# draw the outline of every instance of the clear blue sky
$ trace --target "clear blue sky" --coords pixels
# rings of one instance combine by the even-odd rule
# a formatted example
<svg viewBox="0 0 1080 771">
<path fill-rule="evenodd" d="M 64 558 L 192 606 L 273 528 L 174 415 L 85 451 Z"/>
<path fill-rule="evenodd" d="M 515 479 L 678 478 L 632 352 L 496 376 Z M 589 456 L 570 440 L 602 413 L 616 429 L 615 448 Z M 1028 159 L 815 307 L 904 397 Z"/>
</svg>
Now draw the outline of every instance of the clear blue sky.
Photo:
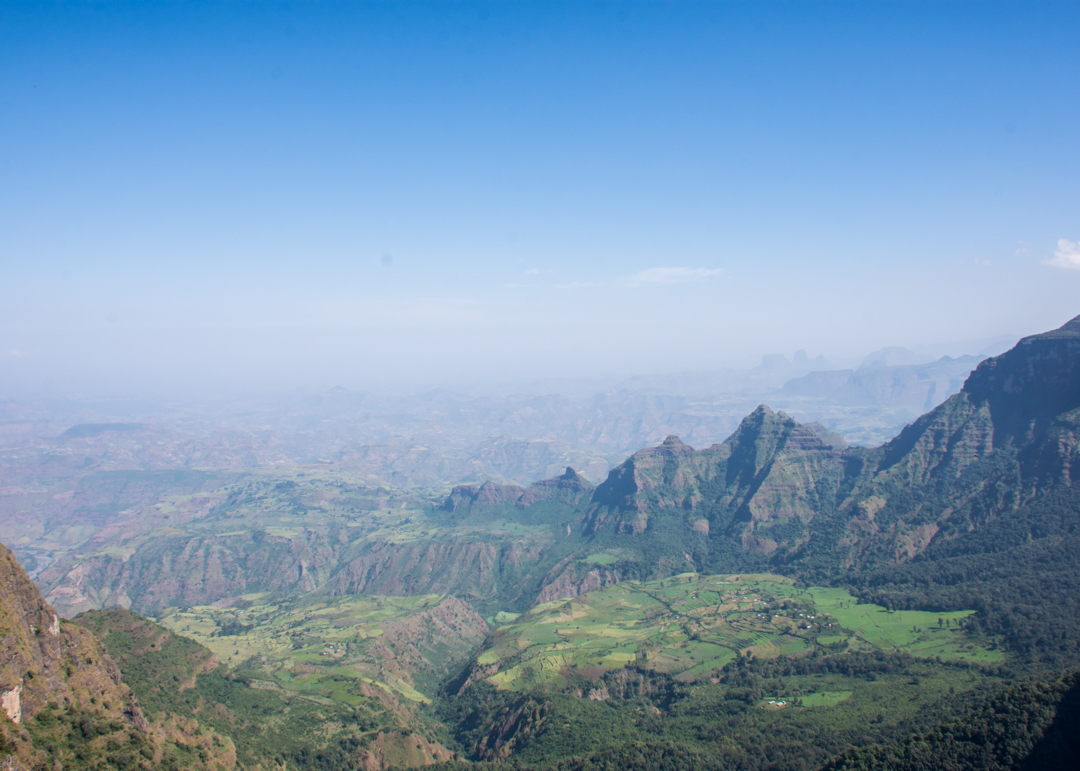
<svg viewBox="0 0 1080 771">
<path fill-rule="evenodd" d="M 1080 3 L 510 3 L 7 3 L 0 12 L 0 392 L 57 391 L 450 384 L 472 379 L 698 370 L 751 363 L 767 352 L 855 355 L 886 345 L 921 345 L 1025 334 L 1060 325 L 1080 310 Z"/>
</svg>

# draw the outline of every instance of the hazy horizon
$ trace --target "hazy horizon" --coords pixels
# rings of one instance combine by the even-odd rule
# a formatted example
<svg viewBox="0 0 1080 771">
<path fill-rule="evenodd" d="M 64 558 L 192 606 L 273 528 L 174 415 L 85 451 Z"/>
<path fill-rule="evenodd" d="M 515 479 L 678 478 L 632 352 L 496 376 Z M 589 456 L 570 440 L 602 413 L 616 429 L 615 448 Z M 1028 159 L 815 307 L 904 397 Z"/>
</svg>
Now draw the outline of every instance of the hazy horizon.
<svg viewBox="0 0 1080 771">
<path fill-rule="evenodd" d="M 1080 19 L 1076 5 L 954 4 L 236 4 L 5 4 L 0 10 L 0 264 L 0 395 L 241 393 L 342 387 L 399 391 L 748 368 L 767 354 L 801 350 L 841 363 L 889 345 L 951 351 L 1053 329 L 1080 312 L 1080 196 L 1075 136 L 1080 99 L 1080 58 L 1071 33 Z"/>
</svg>

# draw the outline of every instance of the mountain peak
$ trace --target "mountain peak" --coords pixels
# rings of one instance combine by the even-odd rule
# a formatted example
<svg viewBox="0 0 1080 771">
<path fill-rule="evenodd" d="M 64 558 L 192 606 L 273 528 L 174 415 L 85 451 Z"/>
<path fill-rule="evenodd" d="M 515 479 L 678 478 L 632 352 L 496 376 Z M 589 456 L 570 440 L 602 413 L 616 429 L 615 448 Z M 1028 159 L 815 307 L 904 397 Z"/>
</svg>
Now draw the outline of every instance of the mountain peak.
<svg viewBox="0 0 1080 771">
<path fill-rule="evenodd" d="M 1080 406 L 1080 315 L 1055 330 L 1023 338 L 1009 351 L 984 361 L 969 376 L 962 389 L 975 404 L 989 404 L 995 427 L 995 443 L 1006 436 L 1027 436 L 1033 431 L 1040 432 L 1053 417 Z"/>
<path fill-rule="evenodd" d="M 556 480 L 563 483 L 568 483 L 576 485 L 582 485 L 586 487 L 592 487 L 591 483 L 583 476 L 571 467 L 568 466 L 563 474 Z"/>
<path fill-rule="evenodd" d="M 641 459 L 655 457 L 669 457 L 686 455 L 696 451 L 693 447 L 685 443 L 676 435 L 671 435 L 667 436 L 660 444 L 641 450 L 632 457 Z"/>
<path fill-rule="evenodd" d="M 1064 324 L 1060 327 L 1054 330 L 1034 335 L 1025 338 L 1020 342 L 1039 339 L 1074 338 L 1080 337 L 1080 314 Z"/>
</svg>

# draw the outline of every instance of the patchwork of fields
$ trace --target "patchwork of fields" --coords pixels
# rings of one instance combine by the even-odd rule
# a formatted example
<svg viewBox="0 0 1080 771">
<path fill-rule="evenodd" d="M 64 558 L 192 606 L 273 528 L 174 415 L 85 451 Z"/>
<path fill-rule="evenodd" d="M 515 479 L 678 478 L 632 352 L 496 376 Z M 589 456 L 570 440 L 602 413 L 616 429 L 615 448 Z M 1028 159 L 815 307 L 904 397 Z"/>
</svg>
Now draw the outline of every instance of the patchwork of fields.
<svg viewBox="0 0 1080 771">
<path fill-rule="evenodd" d="M 256 687 L 276 688 L 348 704 L 357 704 L 375 688 L 415 702 L 427 702 L 432 691 L 454 668 L 463 665 L 482 642 L 487 632 L 486 624 L 462 601 L 440 595 L 401 597 L 347 596 L 274 601 L 264 594 L 246 595 L 237 607 L 200 606 L 185 610 L 172 610 L 158 618 L 159 623 L 208 647 L 224 663 L 241 673 Z"/>
<path fill-rule="evenodd" d="M 739 655 L 762 658 L 804 654 L 818 648 L 828 652 L 874 649 L 902 649 L 917 656 L 990 663 L 1002 660 L 1002 652 L 976 643 L 962 632 L 961 622 L 972 610 L 940 614 L 916 611 L 889 611 L 876 605 L 860 604 L 846 590 L 796 587 L 792 580 L 771 574 L 708 576 L 688 573 L 657 581 L 643 582 L 629 581 L 573 598 L 539 605 L 499 629 L 476 663 L 492 673 L 486 679 L 498 688 L 516 690 L 563 681 L 569 671 L 593 673 L 634 664 L 655 671 L 667 673 L 684 682 L 705 680 Z"/>
<path fill-rule="evenodd" d="M 903 650 L 920 657 L 988 663 L 1002 661 L 1002 651 L 980 644 L 962 631 L 962 622 L 972 611 L 937 614 L 917 611 L 892 611 L 859 602 L 843 589 L 797 587 L 791 579 L 769 574 L 704 576 L 690 573 L 653 582 L 627 581 L 574 598 L 537 605 L 524 615 L 502 611 L 490 619 L 500 626 L 474 661 L 492 685 L 508 691 L 561 684 L 575 670 L 590 676 L 631 665 L 669 674 L 682 682 L 699 682 L 714 677 L 725 665 L 739 657 L 773 658 L 782 655 L 803 655 L 816 649 L 829 653 L 869 649 Z M 266 594 L 251 594 L 231 607 L 203 606 L 166 612 L 158 622 L 205 645 L 231 668 L 240 672 L 256 687 L 273 688 L 348 704 L 358 703 L 375 689 L 415 702 L 428 702 L 439 686 L 481 648 L 489 631 L 486 623 L 464 602 L 440 594 L 405 597 L 347 596 L 277 600 Z M 827 705 L 847 696 L 829 692 L 809 699 L 815 705 Z"/>
</svg>

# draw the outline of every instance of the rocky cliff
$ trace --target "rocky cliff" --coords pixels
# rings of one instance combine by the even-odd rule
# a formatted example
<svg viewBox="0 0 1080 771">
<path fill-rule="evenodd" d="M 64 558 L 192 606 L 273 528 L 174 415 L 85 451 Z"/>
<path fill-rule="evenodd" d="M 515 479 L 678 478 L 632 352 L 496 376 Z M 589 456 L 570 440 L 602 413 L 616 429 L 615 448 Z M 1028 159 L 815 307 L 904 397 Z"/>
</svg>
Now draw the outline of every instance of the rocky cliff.
<svg viewBox="0 0 1080 771">
<path fill-rule="evenodd" d="M 970 376 L 960 392 L 906 428 L 898 437 L 876 450 L 850 460 L 847 498 L 838 501 L 838 515 L 814 534 L 823 547 L 835 535 L 848 565 L 911 561 L 936 541 L 957 539 L 1062 487 L 1071 487 L 1080 438 L 1080 317 L 1051 332 L 1026 338 L 1005 354 L 985 361 Z"/>
<path fill-rule="evenodd" d="M 49 704 L 77 707 L 81 709 L 100 708 L 118 716 L 123 716 L 134 726 L 145 728 L 145 721 L 129 690 L 121 683 L 119 671 L 97 639 L 88 631 L 63 620 L 45 600 L 6 547 L 0 544 L 0 663 L 0 696 L 8 719 L 17 724 L 25 723 Z"/>
<path fill-rule="evenodd" d="M 180 751 L 187 767 L 204 768 L 213 763 L 229 769 L 234 758 L 220 742 L 202 758 L 195 751 L 203 736 L 184 736 L 182 730 L 169 735 L 151 728 L 131 690 L 121 680 L 120 670 L 107 653 L 102 643 L 88 630 L 58 617 L 6 547 L 0 544 L 0 704 L 0 766 L 11 769 L 83 767 L 117 767 L 150 769 L 170 764 Z"/>
<path fill-rule="evenodd" d="M 815 424 L 804 425 L 763 405 L 742 421 L 736 432 L 723 443 L 698 452 L 671 435 L 659 446 L 641 451 L 616 468 L 596 490 L 584 519 L 585 532 L 598 533 L 604 526 L 623 533 L 644 534 L 653 516 L 678 516 L 689 529 L 708 537 L 738 539 L 749 551 L 769 555 L 790 536 L 779 531 L 792 524 L 801 531 L 818 512 L 828 507 L 835 499 L 844 475 L 846 445 L 843 438 Z"/>
<path fill-rule="evenodd" d="M 1072 485 L 1080 449 L 1080 316 L 1057 330 L 1025 339 L 1003 355 L 982 362 L 959 392 L 906 428 L 893 440 L 875 449 L 848 447 L 842 437 L 816 424 L 802 424 L 763 405 L 746 417 L 728 440 L 698 451 L 673 436 L 630 457 L 579 503 L 581 529 L 596 542 L 640 553 L 665 569 L 739 569 L 738 562 L 754 557 L 775 565 L 798 563 L 848 567 L 907 562 L 921 555 L 933 542 L 961 537 L 1059 487 Z M 504 494 L 486 486 L 469 491 L 458 488 L 445 505 L 452 509 L 468 497 L 469 506 L 483 504 L 485 497 L 527 506 L 523 490 Z"/>
</svg>

